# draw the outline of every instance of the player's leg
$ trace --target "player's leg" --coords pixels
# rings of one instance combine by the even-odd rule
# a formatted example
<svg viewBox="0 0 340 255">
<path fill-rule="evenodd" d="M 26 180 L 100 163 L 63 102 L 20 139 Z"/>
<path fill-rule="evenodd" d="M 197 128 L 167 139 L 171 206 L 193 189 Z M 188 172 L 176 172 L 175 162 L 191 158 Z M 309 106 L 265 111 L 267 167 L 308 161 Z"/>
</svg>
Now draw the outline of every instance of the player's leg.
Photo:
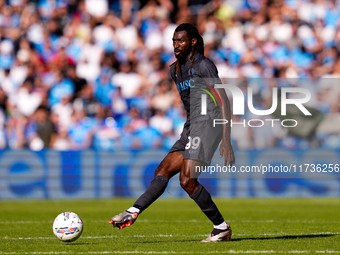
<svg viewBox="0 0 340 255">
<path fill-rule="evenodd" d="M 163 194 L 170 178 L 180 172 L 181 167 L 183 159 L 183 155 L 178 152 L 172 152 L 167 155 L 162 161 L 155 171 L 153 180 L 145 192 L 138 198 L 133 207 L 139 209 L 139 214 L 143 211 L 150 205 L 160 196 Z"/>
<path fill-rule="evenodd" d="M 155 171 L 154 178 L 146 190 L 136 201 L 132 207 L 125 211 L 115 216 L 110 219 L 110 223 L 112 223 L 114 227 L 118 227 L 120 229 L 133 224 L 137 218 L 139 214 L 143 211 L 163 194 L 170 178 L 176 174 L 180 171 L 183 159 L 183 155 L 178 152 L 171 152 L 165 157 Z"/>
<path fill-rule="evenodd" d="M 180 174 L 180 182 L 181 186 L 196 203 L 200 208 L 205 215 L 209 218 L 214 225 L 214 229 L 209 237 L 201 242 L 214 242 L 227 240 L 231 237 L 232 233 L 230 227 L 224 220 L 219 210 L 213 201 L 210 194 L 197 180 L 200 173 L 199 171 L 196 171 L 196 167 L 201 165 L 201 163 L 197 161 L 188 159 L 184 159 L 183 162 Z"/>
</svg>

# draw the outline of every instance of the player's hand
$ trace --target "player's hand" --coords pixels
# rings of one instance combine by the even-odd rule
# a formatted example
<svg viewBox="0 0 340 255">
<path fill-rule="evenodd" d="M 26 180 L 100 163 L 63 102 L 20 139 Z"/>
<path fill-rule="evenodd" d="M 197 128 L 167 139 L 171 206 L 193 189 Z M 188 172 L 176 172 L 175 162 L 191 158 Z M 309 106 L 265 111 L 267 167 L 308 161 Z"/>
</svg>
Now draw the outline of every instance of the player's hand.
<svg viewBox="0 0 340 255">
<path fill-rule="evenodd" d="M 221 158 L 224 154 L 225 159 L 224 164 L 226 167 L 227 165 L 231 167 L 234 164 L 235 160 L 234 152 L 232 146 L 230 142 L 224 141 L 222 140 L 220 147 L 220 156 Z"/>
</svg>

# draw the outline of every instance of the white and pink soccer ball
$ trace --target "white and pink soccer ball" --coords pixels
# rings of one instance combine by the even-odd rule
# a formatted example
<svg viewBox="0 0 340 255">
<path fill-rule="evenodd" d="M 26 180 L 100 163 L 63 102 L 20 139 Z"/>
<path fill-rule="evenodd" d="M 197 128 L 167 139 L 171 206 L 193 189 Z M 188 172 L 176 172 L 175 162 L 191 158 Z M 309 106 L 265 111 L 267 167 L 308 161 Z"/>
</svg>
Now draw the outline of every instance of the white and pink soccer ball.
<svg viewBox="0 0 340 255">
<path fill-rule="evenodd" d="M 81 236 L 83 229 L 83 223 L 81 219 L 76 213 L 70 212 L 63 212 L 57 216 L 53 223 L 53 232 L 56 237 L 60 240 L 66 242 L 71 242 L 76 240 Z"/>
</svg>

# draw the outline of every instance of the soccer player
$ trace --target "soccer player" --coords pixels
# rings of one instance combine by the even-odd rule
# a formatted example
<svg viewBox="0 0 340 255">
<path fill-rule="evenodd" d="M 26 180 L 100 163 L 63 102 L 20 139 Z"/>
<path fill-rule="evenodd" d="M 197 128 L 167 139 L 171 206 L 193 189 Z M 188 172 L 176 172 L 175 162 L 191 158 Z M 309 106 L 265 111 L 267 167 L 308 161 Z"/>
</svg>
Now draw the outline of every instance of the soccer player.
<svg viewBox="0 0 340 255">
<path fill-rule="evenodd" d="M 229 224 L 224 221 L 223 217 L 208 192 L 198 181 L 199 172 L 195 172 L 196 166 L 209 166 L 214 153 L 220 143 L 220 157 L 225 156 L 225 164 L 232 165 L 235 159 L 230 139 L 230 125 L 221 125 L 213 126 L 213 119 L 226 119 L 230 123 L 230 108 L 228 99 L 224 89 L 213 89 L 214 84 L 221 83 L 217 70 L 213 62 L 204 56 L 204 45 L 203 40 L 196 27 L 188 23 L 183 23 L 176 28 L 173 37 L 174 53 L 177 59 L 171 66 L 170 71 L 172 78 L 176 84 L 187 113 L 187 119 L 179 140 L 174 145 L 155 171 L 154 178 L 148 188 L 136 201 L 132 207 L 110 219 L 114 227 L 121 229 L 134 223 L 139 215 L 159 197 L 164 192 L 170 178 L 179 173 L 180 185 L 197 204 L 205 215 L 210 219 L 215 227 L 209 237 L 201 242 L 214 242 L 228 240 L 232 234 Z M 216 106 L 212 100 L 206 100 L 205 113 L 202 113 L 201 100 L 202 96 L 210 89 L 219 100 L 220 104 Z M 209 95 L 214 94 L 210 91 Z"/>
</svg>

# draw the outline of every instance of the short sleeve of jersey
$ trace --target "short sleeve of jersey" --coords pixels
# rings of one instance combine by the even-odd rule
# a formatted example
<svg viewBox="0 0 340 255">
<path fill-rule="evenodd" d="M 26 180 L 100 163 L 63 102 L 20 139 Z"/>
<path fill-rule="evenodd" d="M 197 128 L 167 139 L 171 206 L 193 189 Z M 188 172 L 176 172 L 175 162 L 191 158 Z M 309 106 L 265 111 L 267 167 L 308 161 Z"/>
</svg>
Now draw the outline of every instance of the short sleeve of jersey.
<svg viewBox="0 0 340 255">
<path fill-rule="evenodd" d="M 218 75 L 218 71 L 215 65 L 210 59 L 206 58 L 205 58 L 201 61 L 200 65 L 200 69 L 202 77 L 208 85 L 214 87 L 215 84 L 220 84 L 222 83 Z"/>
</svg>

